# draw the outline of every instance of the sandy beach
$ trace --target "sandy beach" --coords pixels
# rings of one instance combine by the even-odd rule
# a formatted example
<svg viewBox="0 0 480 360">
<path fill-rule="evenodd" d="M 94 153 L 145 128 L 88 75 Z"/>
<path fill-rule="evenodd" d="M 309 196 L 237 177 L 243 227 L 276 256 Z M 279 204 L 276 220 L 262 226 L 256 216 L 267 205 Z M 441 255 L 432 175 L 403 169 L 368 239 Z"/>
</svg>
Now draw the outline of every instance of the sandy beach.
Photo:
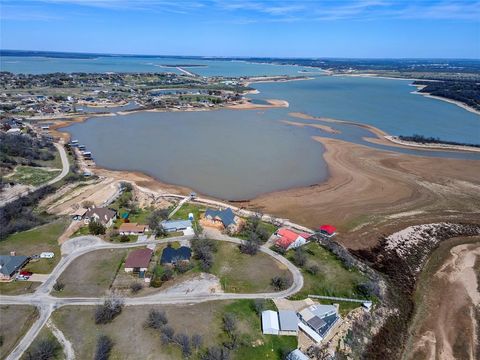
<svg viewBox="0 0 480 360">
<path fill-rule="evenodd" d="M 254 104 L 250 102 L 245 102 L 237 104 L 229 105 L 224 107 L 225 109 L 240 110 L 266 109 L 271 108 L 286 108 L 290 107 L 288 102 L 284 100 L 274 99 L 266 99 L 268 100 L 264 100 L 269 103 L 267 104 Z"/>
<path fill-rule="evenodd" d="M 340 131 L 326 125 L 314 124 L 308 124 L 296 122 L 285 120 L 281 120 L 281 122 L 290 125 L 298 127 L 311 127 L 316 128 L 331 134 L 337 134 L 341 133 Z"/>
</svg>

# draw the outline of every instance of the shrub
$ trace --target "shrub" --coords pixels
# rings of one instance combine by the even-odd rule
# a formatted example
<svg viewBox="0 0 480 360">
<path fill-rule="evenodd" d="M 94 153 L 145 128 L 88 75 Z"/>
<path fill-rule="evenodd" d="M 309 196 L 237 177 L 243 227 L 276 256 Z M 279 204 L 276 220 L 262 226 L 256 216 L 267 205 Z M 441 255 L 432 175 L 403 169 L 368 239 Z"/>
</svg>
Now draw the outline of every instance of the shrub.
<svg viewBox="0 0 480 360">
<path fill-rule="evenodd" d="M 161 330 L 161 339 L 162 343 L 166 345 L 167 344 L 172 343 L 174 338 L 174 329 L 171 327 L 167 325 L 162 327 L 161 326 L 160 332 Z"/>
<path fill-rule="evenodd" d="M 129 242 L 130 240 L 129 236 L 127 235 L 121 235 L 119 240 L 121 241 L 119 242 Z"/>
<path fill-rule="evenodd" d="M 295 251 L 293 258 L 293 263 L 299 267 L 303 267 L 305 264 L 307 260 L 307 257 L 305 253 L 302 248 L 297 248 Z"/>
<path fill-rule="evenodd" d="M 110 298 L 105 300 L 104 304 L 98 305 L 95 309 L 95 314 L 94 312 L 95 320 L 95 324 L 106 324 L 111 322 L 117 316 L 121 313 L 123 306 L 123 300 L 115 297 Z"/>
<path fill-rule="evenodd" d="M 45 360 L 54 359 L 60 350 L 61 348 L 60 344 L 56 340 L 52 338 L 47 338 L 41 340 L 37 343 L 32 346 L 32 350 L 27 353 L 27 359 L 32 360 Z"/>
<path fill-rule="evenodd" d="M 201 348 L 203 341 L 202 335 L 196 334 L 194 335 L 193 335 L 191 339 L 192 347 L 197 351 Z"/>
<path fill-rule="evenodd" d="M 317 275 L 320 270 L 320 267 L 318 265 L 314 264 L 311 265 L 306 268 L 307 272 L 308 272 L 313 275 Z"/>
<path fill-rule="evenodd" d="M 185 334 L 181 333 L 183 334 L 178 334 L 174 336 L 175 341 L 180 347 L 184 358 L 188 358 L 192 353 L 191 346 L 190 338 Z"/>
<path fill-rule="evenodd" d="M 193 268 L 193 264 L 188 261 L 178 261 L 176 265 L 176 270 L 180 273 L 184 273 L 192 269 Z"/>
<path fill-rule="evenodd" d="M 143 289 L 143 285 L 141 283 L 137 282 L 134 282 L 130 284 L 130 289 L 133 294 L 135 294 L 139 292 L 139 291 Z"/>
<path fill-rule="evenodd" d="M 174 273 L 172 269 L 168 267 L 166 268 L 165 268 L 161 277 L 162 282 L 163 281 L 167 281 L 172 279 L 174 275 Z"/>
<path fill-rule="evenodd" d="M 160 311 L 152 309 L 151 309 L 147 318 L 145 325 L 146 327 L 156 329 L 160 329 L 168 323 L 168 320 L 164 311 Z"/>
<path fill-rule="evenodd" d="M 271 285 L 278 291 L 284 290 L 288 288 L 290 283 L 289 279 L 283 276 L 274 276 L 271 281 Z"/>
<path fill-rule="evenodd" d="M 65 284 L 57 280 L 55 284 L 53 285 L 53 289 L 56 291 L 62 291 L 64 289 L 65 285 Z"/>
<path fill-rule="evenodd" d="M 228 360 L 230 359 L 230 355 L 228 350 L 224 348 L 218 347 L 214 346 L 216 347 L 211 347 L 207 349 L 206 353 L 200 358 L 203 360 Z"/>
<path fill-rule="evenodd" d="M 90 221 L 89 226 L 89 230 L 91 234 L 96 235 L 101 235 L 105 234 L 106 230 L 105 226 L 104 226 L 100 223 L 96 221 Z"/>
<path fill-rule="evenodd" d="M 113 342 L 108 336 L 104 335 L 100 335 L 97 341 L 96 351 L 95 353 L 94 360 L 108 360 L 110 356 L 111 350 L 113 346 Z"/>
</svg>

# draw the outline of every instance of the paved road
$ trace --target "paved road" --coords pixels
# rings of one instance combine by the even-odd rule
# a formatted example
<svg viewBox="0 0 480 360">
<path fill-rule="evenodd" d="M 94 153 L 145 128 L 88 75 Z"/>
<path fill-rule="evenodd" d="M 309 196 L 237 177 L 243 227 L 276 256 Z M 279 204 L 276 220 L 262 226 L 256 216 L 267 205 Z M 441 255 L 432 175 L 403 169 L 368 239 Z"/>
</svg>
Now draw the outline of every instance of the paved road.
<svg viewBox="0 0 480 360">
<path fill-rule="evenodd" d="M 28 348 L 46 323 L 54 310 L 60 307 L 70 305 L 95 305 L 103 303 L 104 298 L 89 298 L 85 297 L 59 298 L 50 295 L 56 280 L 71 263 L 80 256 L 96 250 L 118 248 L 129 248 L 174 241 L 182 241 L 189 240 L 193 236 L 185 236 L 175 237 L 158 240 L 150 240 L 141 242 L 117 244 L 106 242 L 96 236 L 83 236 L 68 240 L 62 246 L 62 258 L 50 275 L 37 289 L 34 293 L 30 294 L 11 296 L 0 295 L 0 305 L 18 305 L 23 304 L 37 306 L 40 314 L 39 318 L 32 326 L 7 358 L 7 360 L 18 360 Z M 289 288 L 281 292 L 249 294 L 226 293 L 206 294 L 177 294 L 159 293 L 141 297 L 125 299 L 125 306 L 162 304 L 196 303 L 214 300 L 267 298 L 281 298 L 296 294 L 303 286 L 303 277 L 299 269 L 282 256 L 264 246 L 260 246 L 260 251 L 264 252 L 283 264 L 290 270 L 293 276 L 293 283 Z M 241 240 L 210 230 L 206 235 L 217 240 L 240 244 Z"/>
</svg>

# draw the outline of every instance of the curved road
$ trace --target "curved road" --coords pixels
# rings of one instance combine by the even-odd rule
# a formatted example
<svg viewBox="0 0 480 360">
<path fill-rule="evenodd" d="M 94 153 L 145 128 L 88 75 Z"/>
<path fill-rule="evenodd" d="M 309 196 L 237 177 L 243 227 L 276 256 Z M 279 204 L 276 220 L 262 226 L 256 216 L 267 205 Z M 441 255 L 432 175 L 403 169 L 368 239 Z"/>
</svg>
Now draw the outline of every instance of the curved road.
<svg viewBox="0 0 480 360">
<path fill-rule="evenodd" d="M 58 298 L 50 295 L 54 284 L 63 271 L 78 257 L 90 252 L 103 249 L 142 247 L 149 244 L 154 244 L 191 239 L 193 236 L 185 236 L 175 237 L 159 240 L 152 240 L 139 243 L 111 244 L 95 236 L 83 236 L 68 240 L 62 246 L 62 251 L 64 255 L 45 282 L 40 285 L 34 293 L 14 296 L 0 295 L 0 305 L 16 305 L 23 304 L 36 306 L 39 310 L 39 317 L 29 330 L 9 355 L 6 360 L 18 360 L 28 348 L 46 323 L 54 310 L 66 305 L 95 305 L 103 303 L 104 298 Z M 259 250 L 268 254 L 287 267 L 293 276 L 292 286 L 282 292 L 248 294 L 230 293 L 204 294 L 178 294 L 158 293 L 142 297 L 130 298 L 125 299 L 125 306 L 143 305 L 196 303 L 214 300 L 267 298 L 282 298 L 292 295 L 301 290 L 303 286 L 303 277 L 299 269 L 284 257 L 262 245 Z M 240 244 L 242 240 L 213 232 L 208 235 L 216 240 Z"/>
</svg>

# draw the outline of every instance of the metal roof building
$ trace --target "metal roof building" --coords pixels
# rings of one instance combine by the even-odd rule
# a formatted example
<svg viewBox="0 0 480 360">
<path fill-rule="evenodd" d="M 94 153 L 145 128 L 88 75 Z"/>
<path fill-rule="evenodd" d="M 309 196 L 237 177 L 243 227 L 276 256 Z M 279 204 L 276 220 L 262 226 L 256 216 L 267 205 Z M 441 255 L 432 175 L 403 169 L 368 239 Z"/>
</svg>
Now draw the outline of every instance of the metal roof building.
<svg viewBox="0 0 480 360">
<path fill-rule="evenodd" d="M 297 316 L 294 310 L 279 310 L 278 316 L 279 318 L 279 327 L 281 332 L 291 333 L 295 333 L 296 334 L 298 330 L 298 324 L 300 321 Z"/>
<path fill-rule="evenodd" d="M 263 334 L 265 334 L 278 335 L 279 331 L 279 324 L 277 312 L 271 310 L 267 310 L 262 312 L 262 330 Z"/>
<path fill-rule="evenodd" d="M 192 228 L 192 222 L 189 220 L 170 220 L 168 221 L 163 221 L 161 222 L 161 226 L 168 232 L 173 232 L 185 230 L 189 228 Z"/>
<path fill-rule="evenodd" d="M 17 271 L 30 259 L 26 256 L 16 256 L 4 255 L 0 255 L 0 274 L 2 278 L 6 279 L 11 277 Z"/>
</svg>

